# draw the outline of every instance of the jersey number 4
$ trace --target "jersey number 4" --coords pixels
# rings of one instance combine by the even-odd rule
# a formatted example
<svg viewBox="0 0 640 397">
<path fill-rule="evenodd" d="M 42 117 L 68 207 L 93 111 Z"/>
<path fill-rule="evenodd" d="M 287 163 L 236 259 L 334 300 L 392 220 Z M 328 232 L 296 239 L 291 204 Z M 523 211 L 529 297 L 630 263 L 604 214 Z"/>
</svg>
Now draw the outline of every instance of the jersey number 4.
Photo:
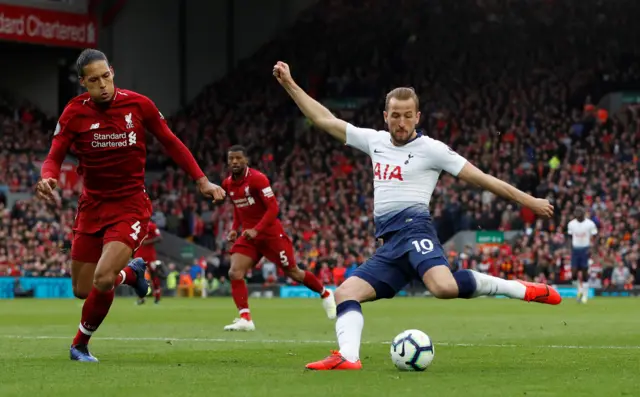
<svg viewBox="0 0 640 397">
<path fill-rule="evenodd" d="M 433 242 L 429 239 L 423 239 L 418 242 L 418 240 L 411 241 L 417 251 L 424 255 L 425 254 L 432 252 L 434 248 Z"/>
<path fill-rule="evenodd" d="M 141 230 L 141 226 L 140 221 L 136 221 L 132 226 L 131 224 L 131 228 L 133 231 L 130 235 L 131 238 L 135 241 L 139 240 L 138 239 L 138 236 Z"/>
</svg>

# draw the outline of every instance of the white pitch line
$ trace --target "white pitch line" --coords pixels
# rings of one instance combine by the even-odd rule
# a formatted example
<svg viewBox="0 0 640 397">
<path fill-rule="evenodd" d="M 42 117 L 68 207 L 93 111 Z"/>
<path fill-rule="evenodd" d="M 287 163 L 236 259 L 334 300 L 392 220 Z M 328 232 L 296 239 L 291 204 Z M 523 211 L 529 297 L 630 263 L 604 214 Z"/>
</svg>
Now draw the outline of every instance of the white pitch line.
<svg viewBox="0 0 640 397">
<path fill-rule="evenodd" d="M 172 342 L 192 342 L 215 343 L 251 343 L 274 344 L 335 344 L 336 340 L 308 340 L 286 339 L 236 339 L 214 338 L 182 338 L 160 337 L 94 337 L 94 339 L 114 341 L 149 341 Z M 611 345 L 530 345 L 504 344 L 463 343 L 443 342 L 435 342 L 435 345 L 454 347 L 471 347 L 494 348 L 527 348 L 550 349 L 575 349 L 598 350 L 626 350 L 631 349 L 636 350 L 640 349 L 640 345 L 619 346 Z M 37 336 L 15 335 L 0 335 L 0 339 L 33 339 L 46 340 L 69 339 L 69 336 Z M 389 345 L 391 342 L 365 342 L 361 344 L 380 344 Z"/>
</svg>

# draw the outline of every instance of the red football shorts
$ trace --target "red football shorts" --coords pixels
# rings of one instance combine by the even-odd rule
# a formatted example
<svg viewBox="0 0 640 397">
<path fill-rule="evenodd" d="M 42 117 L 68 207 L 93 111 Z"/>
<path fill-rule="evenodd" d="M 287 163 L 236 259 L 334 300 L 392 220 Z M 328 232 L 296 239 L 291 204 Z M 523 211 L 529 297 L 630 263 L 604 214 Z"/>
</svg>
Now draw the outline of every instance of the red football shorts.
<svg viewBox="0 0 640 397">
<path fill-rule="evenodd" d="M 278 266 L 284 269 L 292 269 L 298 266 L 295 259 L 293 245 L 289 237 L 284 232 L 283 234 L 259 236 L 253 240 L 248 240 L 242 236 L 237 239 L 230 251 L 231 254 L 238 253 L 250 257 L 256 264 L 263 256 Z"/>
<path fill-rule="evenodd" d="M 135 252 L 140 246 L 147 234 L 149 222 L 152 212 L 152 205 L 147 193 L 143 191 L 133 196 L 114 200 L 98 201 L 82 195 L 78 202 L 78 207 L 73 228 L 74 234 L 71 251 L 71 256 L 73 260 L 90 263 L 97 263 L 101 257 L 103 246 L 110 242 L 116 241 L 124 243 Z"/>
</svg>

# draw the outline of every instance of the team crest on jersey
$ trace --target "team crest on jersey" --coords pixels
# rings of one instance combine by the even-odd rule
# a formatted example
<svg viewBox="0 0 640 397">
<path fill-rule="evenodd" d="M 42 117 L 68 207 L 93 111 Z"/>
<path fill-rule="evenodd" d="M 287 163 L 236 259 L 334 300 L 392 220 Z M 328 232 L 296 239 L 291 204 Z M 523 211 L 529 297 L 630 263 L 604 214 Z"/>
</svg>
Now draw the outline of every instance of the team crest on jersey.
<svg viewBox="0 0 640 397">
<path fill-rule="evenodd" d="M 410 160 L 414 157 L 412 154 L 413 153 L 409 153 L 408 157 L 404 164 L 407 165 L 408 165 Z"/>
<path fill-rule="evenodd" d="M 135 128 L 134 127 L 132 120 L 132 113 L 128 113 L 130 114 L 125 115 L 126 128 L 129 129 Z"/>
<path fill-rule="evenodd" d="M 248 205 L 252 205 L 255 204 L 255 200 L 251 195 L 249 186 L 246 186 L 245 189 L 245 194 Z"/>
</svg>

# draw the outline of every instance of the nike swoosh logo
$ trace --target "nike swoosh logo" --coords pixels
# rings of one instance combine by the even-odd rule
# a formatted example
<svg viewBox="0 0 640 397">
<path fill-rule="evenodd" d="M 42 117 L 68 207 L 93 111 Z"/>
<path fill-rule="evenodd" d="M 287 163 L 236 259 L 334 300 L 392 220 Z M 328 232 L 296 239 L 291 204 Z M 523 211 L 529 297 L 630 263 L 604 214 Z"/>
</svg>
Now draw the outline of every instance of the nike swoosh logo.
<svg viewBox="0 0 640 397">
<path fill-rule="evenodd" d="M 374 149 L 374 153 L 383 153 L 383 152 L 376 149 Z"/>
<path fill-rule="evenodd" d="M 403 341 L 402 345 L 402 349 L 400 353 L 399 354 L 400 357 L 404 357 L 405 355 L 405 344 Z"/>
</svg>

